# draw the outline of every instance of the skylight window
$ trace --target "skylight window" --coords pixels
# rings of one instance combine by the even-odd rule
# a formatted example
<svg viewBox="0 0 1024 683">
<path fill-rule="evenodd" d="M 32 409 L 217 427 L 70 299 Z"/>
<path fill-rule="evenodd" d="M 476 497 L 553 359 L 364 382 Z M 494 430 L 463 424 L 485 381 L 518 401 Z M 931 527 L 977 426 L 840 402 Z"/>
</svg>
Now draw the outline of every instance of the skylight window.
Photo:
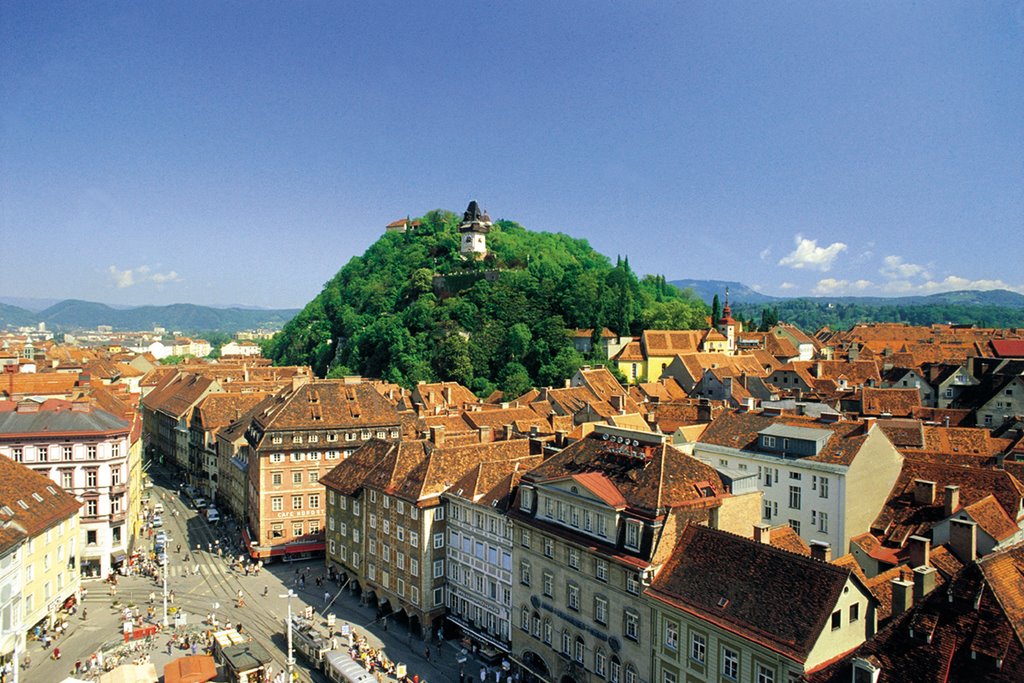
<svg viewBox="0 0 1024 683">
<path fill-rule="evenodd" d="M 27 504 L 26 504 L 24 500 L 19 499 L 17 502 L 18 502 L 19 506 L 26 510 L 28 510 L 29 509 Z"/>
</svg>

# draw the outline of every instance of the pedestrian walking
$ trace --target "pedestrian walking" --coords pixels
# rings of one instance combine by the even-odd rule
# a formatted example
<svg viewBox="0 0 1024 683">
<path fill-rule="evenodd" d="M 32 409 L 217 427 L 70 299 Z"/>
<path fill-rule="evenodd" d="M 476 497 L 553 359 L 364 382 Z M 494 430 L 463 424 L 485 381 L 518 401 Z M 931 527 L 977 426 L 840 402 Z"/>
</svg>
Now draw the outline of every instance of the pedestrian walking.
<svg viewBox="0 0 1024 683">
<path fill-rule="evenodd" d="M 152 592 L 149 595 L 149 604 L 153 604 L 155 600 L 155 592 L 150 591 Z"/>
<path fill-rule="evenodd" d="M 330 594 L 327 590 L 324 593 L 324 603 L 325 607 L 328 603 L 330 598 Z"/>
<path fill-rule="evenodd" d="M 430 650 L 429 645 L 426 645 L 424 651 L 424 657 L 427 661 L 428 663 L 430 660 Z"/>
<path fill-rule="evenodd" d="M 170 656 L 172 655 L 172 642 L 169 640 L 166 645 L 167 655 Z"/>
<path fill-rule="evenodd" d="M 87 620 L 87 607 L 83 607 L 82 613 L 82 617 L 81 617 L 83 621 Z"/>
<path fill-rule="evenodd" d="M 486 683 L 487 673 L 487 671 L 485 667 L 481 667 L 479 674 L 480 683 Z"/>
<path fill-rule="evenodd" d="M 263 591 L 262 593 L 263 597 L 267 597 L 268 593 L 268 589 L 269 590 L 267 586 L 264 586 Z"/>
</svg>

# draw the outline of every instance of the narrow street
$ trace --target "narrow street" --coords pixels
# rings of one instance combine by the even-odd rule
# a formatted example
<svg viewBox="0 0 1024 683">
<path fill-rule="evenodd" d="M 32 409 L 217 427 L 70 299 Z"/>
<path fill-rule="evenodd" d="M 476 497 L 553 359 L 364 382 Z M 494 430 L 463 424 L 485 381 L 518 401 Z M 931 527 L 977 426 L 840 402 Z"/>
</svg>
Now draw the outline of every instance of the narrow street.
<svg viewBox="0 0 1024 683">
<path fill-rule="evenodd" d="M 325 573 L 322 559 L 266 565 L 259 575 L 247 576 L 230 568 L 230 553 L 219 557 L 214 544 L 219 537 L 222 545 L 230 544 L 236 559 L 241 536 L 235 532 L 228 538 L 226 524 L 212 526 L 179 496 L 168 473 L 153 467 L 150 472 L 155 484 L 150 490 L 150 506 L 161 501 L 165 507 L 163 530 L 169 535 L 167 588 L 175 597 L 168 605 L 185 613 L 186 629 L 204 631 L 211 627 L 206 620 L 212 615 L 220 628 L 227 624 L 238 626 L 271 653 L 274 673 L 286 668 L 287 644 L 283 626 L 288 607 L 285 597 L 289 587 L 297 593 L 291 605 L 294 614 L 312 606 L 321 625 L 326 625 L 324 591 L 331 592 L 330 612 L 336 616 L 334 634 L 339 637 L 343 623 L 366 637 L 370 647 L 383 648 L 390 659 L 407 665 L 410 678 L 417 673 L 422 681 L 458 681 L 459 667 L 463 665 L 467 680 L 477 680 L 480 664 L 470 658 L 459 664 L 466 656 L 457 642 L 430 643 L 430 661 L 424 659 L 426 644 L 395 619 L 389 619 L 386 632 L 371 607 L 361 605 L 357 596 L 331 582 L 318 589 L 314 580 Z M 88 619 L 83 619 L 82 609 L 70 619 L 67 634 L 53 644 L 60 649 L 61 659 L 57 661 L 35 641 L 29 644 L 31 665 L 22 671 L 22 681 L 59 681 L 72 674 L 77 660 L 85 662 L 103 645 L 105 650 L 121 642 L 121 611 L 125 605 L 136 605 L 144 613 L 154 595 L 155 623 L 162 622 L 162 584 L 141 576 L 119 577 L 115 593 L 106 581 L 92 580 L 83 583 L 88 593 L 83 603 Z M 153 646 L 130 654 L 132 660 L 148 653 L 161 675 L 167 662 L 189 653 L 175 648 L 168 654 L 169 635 L 165 632 L 152 638 Z M 327 681 L 297 652 L 294 665 L 301 681 Z M 300 588 L 295 580 L 301 573 L 306 575 L 305 587 Z M 240 608 L 235 604 L 241 590 L 246 604 Z M 148 534 L 138 547 L 152 547 Z M 174 616 L 169 616 L 169 628 L 174 631 Z"/>
</svg>

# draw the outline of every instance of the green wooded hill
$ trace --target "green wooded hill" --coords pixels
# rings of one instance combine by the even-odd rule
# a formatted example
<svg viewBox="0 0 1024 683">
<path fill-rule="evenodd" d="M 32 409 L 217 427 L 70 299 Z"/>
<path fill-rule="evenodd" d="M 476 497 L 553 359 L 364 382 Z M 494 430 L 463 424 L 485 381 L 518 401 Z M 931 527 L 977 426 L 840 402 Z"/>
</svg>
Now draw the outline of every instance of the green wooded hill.
<svg viewBox="0 0 1024 683">
<path fill-rule="evenodd" d="M 272 341 L 269 354 L 277 364 L 310 364 L 319 376 L 365 375 L 412 387 L 418 381 L 455 380 L 484 396 L 496 388 L 516 396 L 534 386 L 559 385 L 589 359 L 576 352 L 567 328 L 609 328 L 624 335 L 646 329 L 685 329 L 703 326 L 708 309 L 696 296 L 667 284 L 661 275 L 638 279 L 624 258 L 614 262 L 593 250 L 586 241 L 559 234 L 528 231 L 513 221 L 496 221 L 487 238 L 488 256 L 482 261 L 465 261 L 459 255 L 458 215 L 440 209 L 427 213 L 414 233 L 386 233 L 361 256 L 352 258 Z"/>
</svg>

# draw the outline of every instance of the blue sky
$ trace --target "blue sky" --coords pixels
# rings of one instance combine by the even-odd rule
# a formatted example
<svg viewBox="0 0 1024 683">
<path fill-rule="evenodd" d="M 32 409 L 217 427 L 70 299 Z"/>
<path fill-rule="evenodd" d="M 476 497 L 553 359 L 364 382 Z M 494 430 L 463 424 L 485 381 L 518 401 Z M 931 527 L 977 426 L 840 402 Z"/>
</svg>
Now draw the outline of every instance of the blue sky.
<svg viewBox="0 0 1024 683">
<path fill-rule="evenodd" d="M 440 208 L 460 211 L 475 198 L 496 217 L 585 239 L 607 255 L 626 254 L 637 272 L 743 281 L 769 294 L 900 294 L 1001 287 L 1024 290 L 1024 2 L 925 3 L 321 2 L 44 2 L 7 0 L 0 5 L 0 228 L 4 239 L 0 295 L 90 299 L 118 304 L 194 303 L 300 307 L 353 255 L 361 254 L 392 219 Z"/>
</svg>

